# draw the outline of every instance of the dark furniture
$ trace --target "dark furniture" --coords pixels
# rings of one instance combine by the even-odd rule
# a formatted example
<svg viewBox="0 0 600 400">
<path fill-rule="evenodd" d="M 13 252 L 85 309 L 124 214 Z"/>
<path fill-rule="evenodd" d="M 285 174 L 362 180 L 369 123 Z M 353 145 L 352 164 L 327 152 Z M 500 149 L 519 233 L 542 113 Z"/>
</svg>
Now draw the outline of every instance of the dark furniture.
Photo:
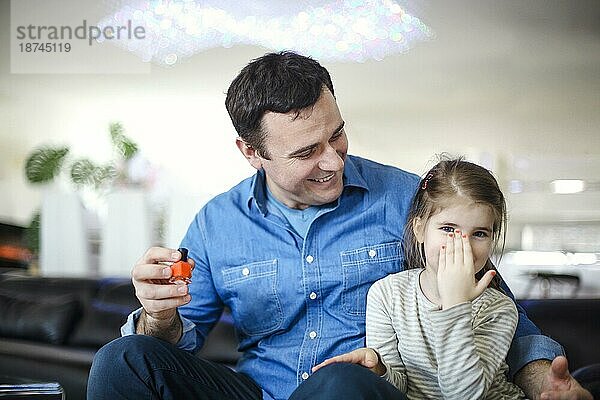
<svg viewBox="0 0 600 400">
<path fill-rule="evenodd" d="M 3 400 L 62 400 L 64 397 L 64 391 L 58 382 L 42 382 L 21 378 L 17 378 L 10 376 L 0 376 L 0 398 Z"/>
<path fill-rule="evenodd" d="M 101 346 L 120 336 L 119 328 L 125 321 L 128 314 L 139 307 L 131 282 L 125 279 L 37 278 L 0 274 L 0 376 L 22 377 L 38 381 L 59 382 L 64 389 L 68 400 L 85 398 L 88 374 L 94 354 Z M 230 365 L 234 365 L 240 354 L 236 351 L 237 341 L 227 313 L 210 334 L 200 355 L 208 359 Z"/>
<path fill-rule="evenodd" d="M 130 281 L 121 279 L 38 278 L 0 275 L 0 375 L 16 376 L 41 381 L 55 381 L 60 383 L 65 390 L 67 399 L 84 399 L 88 374 L 93 356 L 100 346 L 119 336 L 119 329 L 130 312 L 139 307 Z M 532 320 L 548 335 L 560 342 L 566 349 L 571 371 L 600 362 L 600 299 L 587 300 L 575 299 L 571 300 L 520 300 Z M 237 344 L 230 316 L 226 313 L 210 335 L 200 355 L 212 360 L 233 365 L 239 356 L 236 350 Z M 583 376 L 595 376 L 597 368 Z"/>
<path fill-rule="evenodd" d="M 600 298 L 596 299 L 546 299 L 524 300 L 519 301 L 526 311 L 530 319 L 541 329 L 543 333 L 551 337 L 562 345 L 565 349 L 571 371 L 600 362 Z"/>
</svg>

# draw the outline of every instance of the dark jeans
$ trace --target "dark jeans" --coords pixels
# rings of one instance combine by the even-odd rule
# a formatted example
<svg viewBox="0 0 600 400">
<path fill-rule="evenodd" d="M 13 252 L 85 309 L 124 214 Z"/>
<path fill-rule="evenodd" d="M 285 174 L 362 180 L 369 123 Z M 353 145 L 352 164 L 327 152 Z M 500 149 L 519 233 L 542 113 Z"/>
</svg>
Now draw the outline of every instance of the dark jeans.
<svg viewBox="0 0 600 400">
<path fill-rule="evenodd" d="M 89 378 L 87 394 L 88 399 L 198 399 L 223 400 L 227 399 L 254 400 L 262 400 L 262 391 L 249 377 L 218 364 L 201 359 L 170 344 L 158 339 L 141 335 L 131 335 L 114 340 L 99 350 L 94 359 Z M 343 399 L 348 400 L 366 400 L 405 399 L 405 396 L 390 384 L 367 369 L 360 366 L 349 364 L 335 364 L 321 369 L 298 387 L 293 393 L 289 400 Z"/>
<path fill-rule="evenodd" d="M 91 400 L 146 399 L 180 399 L 225 400 L 233 399 L 246 400 L 262 400 L 262 391 L 251 379 L 242 373 L 238 373 L 222 365 L 204 360 L 159 339 L 142 335 L 130 335 L 112 341 L 99 350 L 94 358 L 88 382 L 87 398 Z"/>
<path fill-rule="evenodd" d="M 406 400 L 406 396 L 395 387 L 366 368 L 355 364 L 337 363 L 325 367 L 319 370 L 300 385 L 292 394 L 289 400 L 306 400 L 329 399 L 360 400 Z"/>
</svg>

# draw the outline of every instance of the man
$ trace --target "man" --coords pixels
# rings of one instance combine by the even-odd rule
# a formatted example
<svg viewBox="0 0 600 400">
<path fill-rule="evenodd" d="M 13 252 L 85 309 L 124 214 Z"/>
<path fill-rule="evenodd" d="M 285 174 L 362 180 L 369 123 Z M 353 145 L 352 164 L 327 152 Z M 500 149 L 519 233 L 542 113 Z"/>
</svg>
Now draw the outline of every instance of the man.
<svg viewBox="0 0 600 400">
<path fill-rule="evenodd" d="M 413 174 L 349 155 L 347 137 L 328 71 L 314 60 L 289 52 L 265 55 L 248 64 L 233 81 L 227 93 L 226 106 L 238 134 L 236 146 L 258 173 L 210 201 L 196 216 L 182 242 L 195 264 L 191 285 L 165 285 L 171 270 L 160 263 L 179 260 L 179 252 L 161 248 L 150 248 L 131 272 L 137 295 L 143 307 L 131 315 L 121 332 L 126 336 L 112 342 L 99 351 L 93 364 L 88 388 L 89 398 L 288 399 L 320 398 L 369 399 L 404 398 L 394 387 L 369 370 L 374 360 L 357 360 L 357 364 L 331 365 L 311 374 L 312 367 L 329 357 L 364 346 L 366 294 L 372 282 L 402 269 L 401 239 L 409 203 L 420 179 Z M 559 345 L 545 336 L 521 313 L 517 334 L 508 360 L 517 381 L 531 397 L 538 397 L 541 390 L 554 388 L 579 399 L 588 395 L 570 376 L 560 357 L 551 369 L 549 360 L 563 353 Z M 193 356 L 226 306 L 231 309 L 243 354 L 235 372 Z"/>
</svg>

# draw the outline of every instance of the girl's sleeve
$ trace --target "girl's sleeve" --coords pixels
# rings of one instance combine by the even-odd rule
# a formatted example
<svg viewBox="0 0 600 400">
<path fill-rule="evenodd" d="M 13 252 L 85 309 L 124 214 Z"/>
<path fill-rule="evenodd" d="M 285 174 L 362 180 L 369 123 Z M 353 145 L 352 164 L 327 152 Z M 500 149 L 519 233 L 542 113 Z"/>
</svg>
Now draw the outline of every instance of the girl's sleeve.
<svg viewBox="0 0 600 400">
<path fill-rule="evenodd" d="M 447 309 L 433 312 L 431 316 L 434 332 L 434 341 L 436 356 L 438 363 L 438 382 L 445 399 L 484 399 L 499 369 L 504 361 L 514 334 L 518 320 L 517 310 L 513 302 L 507 297 L 494 290 L 489 297 L 483 299 L 484 303 L 473 317 L 472 302 L 462 303 Z"/>
<path fill-rule="evenodd" d="M 386 368 L 386 372 L 383 376 L 385 379 L 396 387 L 403 393 L 407 392 L 405 367 L 398 349 L 398 340 L 392 322 L 392 307 L 393 291 L 391 285 L 386 285 L 386 280 L 380 280 L 373 285 L 370 289 L 367 298 L 366 327 L 366 346 L 375 349 L 381 357 L 381 360 Z"/>
</svg>

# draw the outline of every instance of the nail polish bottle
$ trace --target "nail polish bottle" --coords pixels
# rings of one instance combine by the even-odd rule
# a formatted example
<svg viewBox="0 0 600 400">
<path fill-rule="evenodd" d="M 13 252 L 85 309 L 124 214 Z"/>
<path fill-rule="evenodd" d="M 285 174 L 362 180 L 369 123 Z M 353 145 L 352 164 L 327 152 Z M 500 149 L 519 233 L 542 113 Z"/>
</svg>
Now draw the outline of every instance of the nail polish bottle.
<svg viewBox="0 0 600 400">
<path fill-rule="evenodd" d="M 171 265 L 172 274 L 169 280 L 170 283 L 184 284 L 188 284 L 191 282 L 192 270 L 191 264 L 187 263 L 188 255 L 188 249 L 184 248 L 179 248 L 178 250 L 181 254 L 181 259 Z"/>
</svg>

